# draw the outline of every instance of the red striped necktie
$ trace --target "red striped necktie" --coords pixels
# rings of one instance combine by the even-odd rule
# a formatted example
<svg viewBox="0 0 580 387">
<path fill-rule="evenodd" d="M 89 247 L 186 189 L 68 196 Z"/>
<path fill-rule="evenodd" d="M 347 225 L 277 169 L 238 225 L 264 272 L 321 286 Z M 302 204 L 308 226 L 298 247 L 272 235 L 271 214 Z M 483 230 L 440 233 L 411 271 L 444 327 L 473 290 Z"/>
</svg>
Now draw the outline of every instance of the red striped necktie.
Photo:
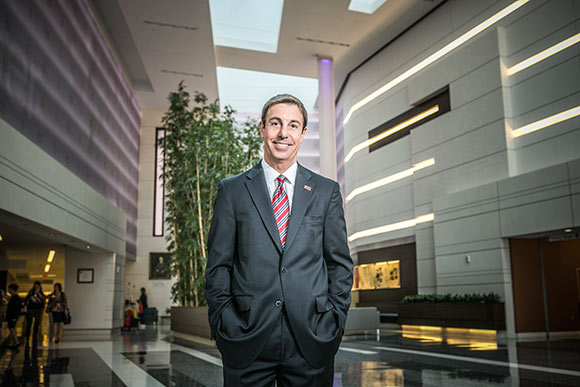
<svg viewBox="0 0 580 387">
<path fill-rule="evenodd" d="M 274 195 L 272 199 L 272 206 L 278 230 L 282 247 L 283 248 L 285 247 L 287 231 L 289 222 L 290 211 L 289 200 L 283 184 L 286 178 L 282 175 L 276 178 L 278 183 Z"/>
</svg>

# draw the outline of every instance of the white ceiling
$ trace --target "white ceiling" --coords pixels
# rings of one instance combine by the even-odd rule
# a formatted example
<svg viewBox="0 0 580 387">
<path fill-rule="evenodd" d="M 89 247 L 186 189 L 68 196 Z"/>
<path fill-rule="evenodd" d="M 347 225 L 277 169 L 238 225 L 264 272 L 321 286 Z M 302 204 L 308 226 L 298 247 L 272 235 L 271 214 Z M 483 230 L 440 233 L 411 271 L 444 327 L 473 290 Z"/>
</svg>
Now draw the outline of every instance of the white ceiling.
<svg viewBox="0 0 580 387">
<path fill-rule="evenodd" d="M 334 57 L 335 91 L 337 92 L 348 73 L 376 51 L 444 0 L 389 0 L 371 15 L 348 11 L 349 0 L 285 0 L 284 5 L 277 54 L 218 46 L 214 48 L 212 34 L 208 0 L 87 0 L 100 23 L 118 59 L 142 109 L 163 109 L 168 106 L 167 95 L 176 88 L 179 81 L 184 80 L 190 92 L 202 91 L 212 100 L 218 97 L 216 66 L 317 78 L 317 55 Z"/>
</svg>

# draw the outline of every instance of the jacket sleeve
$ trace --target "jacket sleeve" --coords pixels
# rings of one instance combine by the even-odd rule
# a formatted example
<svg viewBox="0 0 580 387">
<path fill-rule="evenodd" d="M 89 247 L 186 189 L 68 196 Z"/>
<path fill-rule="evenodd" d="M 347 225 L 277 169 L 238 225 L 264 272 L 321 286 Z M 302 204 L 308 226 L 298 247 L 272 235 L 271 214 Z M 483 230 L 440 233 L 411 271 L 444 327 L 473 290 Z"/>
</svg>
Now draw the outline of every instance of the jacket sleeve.
<svg viewBox="0 0 580 387">
<path fill-rule="evenodd" d="M 208 314 L 211 333 L 211 337 L 215 338 L 217 330 L 219 326 L 221 312 L 228 304 L 232 302 L 231 287 L 231 275 L 235 251 L 236 229 L 236 225 L 234 211 L 224 183 L 222 180 L 218 186 L 218 190 L 214 205 L 214 209 L 213 216 L 208 237 L 208 258 L 206 268 L 206 276 L 205 295 L 208 306 Z"/>
<path fill-rule="evenodd" d="M 353 265 L 348 246 L 342 200 L 338 183 L 335 183 L 325 218 L 323 246 L 324 258 L 326 262 L 328 273 L 328 281 L 329 297 L 339 316 L 340 320 L 340 326 L 344 329 L 347 314 L 351 301 L 351 290 L 353 282 Z"/>
</svg>

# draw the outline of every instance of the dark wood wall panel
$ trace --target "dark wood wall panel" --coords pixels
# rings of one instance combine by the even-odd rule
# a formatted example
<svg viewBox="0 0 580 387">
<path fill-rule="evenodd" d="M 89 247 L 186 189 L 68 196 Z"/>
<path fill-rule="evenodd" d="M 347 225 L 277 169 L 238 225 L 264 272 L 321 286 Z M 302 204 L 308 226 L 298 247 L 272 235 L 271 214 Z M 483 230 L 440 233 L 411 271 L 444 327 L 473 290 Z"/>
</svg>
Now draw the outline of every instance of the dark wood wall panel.
<svg viewBox="0 0 580 387">
<path fill-rule="evenodd" d="M 550 331 L 580 331 L 580 304 L 576 271 L 580 266 L 580 240 L 550 242 L 546 239 L 542 240 L 543 248 L 545 277 Z M 545 330 L 544 319 L 538 239 L 511 239 L 510 244 L 516 327 L 517 333 L 532 332 L 541 332 Z"/>
</svg>

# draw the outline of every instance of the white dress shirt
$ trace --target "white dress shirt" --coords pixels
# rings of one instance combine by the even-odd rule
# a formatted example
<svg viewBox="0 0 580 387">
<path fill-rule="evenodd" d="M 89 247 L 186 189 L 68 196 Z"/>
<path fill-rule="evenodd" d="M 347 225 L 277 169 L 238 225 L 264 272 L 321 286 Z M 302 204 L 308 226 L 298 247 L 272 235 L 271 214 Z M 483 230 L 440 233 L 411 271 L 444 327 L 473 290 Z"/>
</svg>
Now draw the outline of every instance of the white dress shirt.
<svg viewBox="0 0 580 387">
<path fill-rule="evenodd" d="M 293 199 L 294 189 L 296 181 L 297 167 L 297 162 L 294 162 L 282 175 L 285 177 L 284 188 L 288 197 L 289 203 L 290 211 L 291 213 Z M 281 174 L 273 168 L 264 160 L 262 160 L 262 168 L 263 168 L 270 199 L 274 196 L 275 191 L 278 185 L 277 179 Z"/>
</svg>

